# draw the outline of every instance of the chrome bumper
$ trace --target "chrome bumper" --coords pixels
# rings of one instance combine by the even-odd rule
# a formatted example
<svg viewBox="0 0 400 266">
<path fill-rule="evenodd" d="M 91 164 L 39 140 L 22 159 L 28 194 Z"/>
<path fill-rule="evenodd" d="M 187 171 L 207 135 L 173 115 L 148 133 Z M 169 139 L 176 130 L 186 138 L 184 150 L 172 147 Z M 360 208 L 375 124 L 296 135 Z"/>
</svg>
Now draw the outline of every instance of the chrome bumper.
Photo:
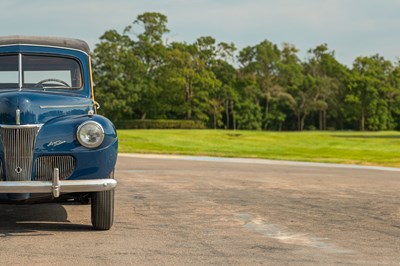
<svg viewBox="0 0 400 266">
<path fill-rule="evenodd" d="M 54 168 L 53 182 L 45 181 L 8 181 L 0 182 L 0 193 L 52 193 L 55 198 L 59 197 L 61 193 L 88 192 L 94 192 L 111 190 L 115 188 L 117 184 L 117 181 L 113 179 L 104 179 L 82 180 L 59 180 L 59 172 L 57 168 Z"/>
</svg>

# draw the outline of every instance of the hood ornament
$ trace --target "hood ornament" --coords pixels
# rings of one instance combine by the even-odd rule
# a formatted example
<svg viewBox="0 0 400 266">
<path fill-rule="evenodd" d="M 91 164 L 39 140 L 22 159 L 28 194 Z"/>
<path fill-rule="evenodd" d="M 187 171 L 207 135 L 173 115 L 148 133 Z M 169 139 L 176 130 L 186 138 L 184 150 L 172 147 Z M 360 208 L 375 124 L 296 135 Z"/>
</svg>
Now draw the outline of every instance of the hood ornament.
<svg viewBox="0 0 400 266">
<path fill-rule="evenodd" d="M 20 109 L 16 109 L 16 125 L 20 125 Z"/>
</svg>

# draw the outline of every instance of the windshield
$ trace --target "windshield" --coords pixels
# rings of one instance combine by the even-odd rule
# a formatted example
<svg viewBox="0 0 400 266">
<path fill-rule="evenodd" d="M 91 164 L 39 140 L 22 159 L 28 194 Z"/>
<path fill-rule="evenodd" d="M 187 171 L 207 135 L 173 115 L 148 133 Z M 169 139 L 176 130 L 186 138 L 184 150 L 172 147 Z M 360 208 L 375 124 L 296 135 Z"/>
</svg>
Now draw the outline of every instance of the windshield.
<svg viewBox="0 0 400 266">
<path fill-rule="evenodd" d="M 22 55 L 17 54 L 13 55 L 0 55 L 0 89 L 20 88 L 39 89 L 59 89 L 74 90 L 82 88 L 82 75 L 79 63 L 74 59 L 63 57 L 39 55 Z"/>
</svg>

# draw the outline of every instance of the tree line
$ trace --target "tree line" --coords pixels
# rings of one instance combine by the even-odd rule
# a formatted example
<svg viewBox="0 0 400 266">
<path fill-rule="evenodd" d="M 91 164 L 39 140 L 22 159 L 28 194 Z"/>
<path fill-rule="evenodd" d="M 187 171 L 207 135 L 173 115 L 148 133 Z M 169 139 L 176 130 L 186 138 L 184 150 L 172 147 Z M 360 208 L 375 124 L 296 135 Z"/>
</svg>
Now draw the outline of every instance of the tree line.
<svg viewBox="0 0 400 266">
<path fill-rule="evenodd" d="M 211 36 L 200 37 L 193 43 L 164 41 L 168 32 L 166 16 L 159 13 L 147 12 L 137 16 L 136 20 L 122 31 L 108 30 L 102 35 L 93 52 L 93 72 L 96 90 L 96 98 L 102 105 L 101 112 L 116 122 L 122 119 L 173 119 L 193 120 L 203 122 L 210 128 L 264 130 L 391 130 L 400 128 L 400 62 L 393 63 L 378 55 L 356 57 L 351 68 L 339 62 L 335 57 L 335 52 L 323 44 L 309 50 L 305 61 L 298 58 L 298 50 L 294 45 L 287 43 L 279 46 L 267 40 L 253 46 L 246 47 L 238 51 L 233 43 L 218 42 Z"/>
</svg>

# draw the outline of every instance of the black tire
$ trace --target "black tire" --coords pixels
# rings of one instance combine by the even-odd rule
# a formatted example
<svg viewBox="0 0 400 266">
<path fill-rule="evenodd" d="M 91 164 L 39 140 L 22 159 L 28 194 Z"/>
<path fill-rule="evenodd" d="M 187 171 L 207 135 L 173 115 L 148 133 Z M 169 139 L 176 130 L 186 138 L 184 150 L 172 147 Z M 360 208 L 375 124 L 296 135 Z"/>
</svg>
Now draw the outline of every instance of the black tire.
<svg viewBox="0 0 400 266">
<path fill-rule="evenodd" d="M 114 218 L 114 189 L 109 191 L 94 192 L 92 195 L 91 204 L 91 218 L 92 224 L 95 230 L 108 230 L 112 227 Z"/>
<path fill-rule="evenodd" d="M 91 199 L 91 218 L 92 224 L 95 230 L 108 230 L 112 227 L 114 218 L 114 188 L 113 190 L 107 191 L 93 192 Z M 111 173 L 110 178 L 113 178 L 113 173 Z"/>
</svg>

